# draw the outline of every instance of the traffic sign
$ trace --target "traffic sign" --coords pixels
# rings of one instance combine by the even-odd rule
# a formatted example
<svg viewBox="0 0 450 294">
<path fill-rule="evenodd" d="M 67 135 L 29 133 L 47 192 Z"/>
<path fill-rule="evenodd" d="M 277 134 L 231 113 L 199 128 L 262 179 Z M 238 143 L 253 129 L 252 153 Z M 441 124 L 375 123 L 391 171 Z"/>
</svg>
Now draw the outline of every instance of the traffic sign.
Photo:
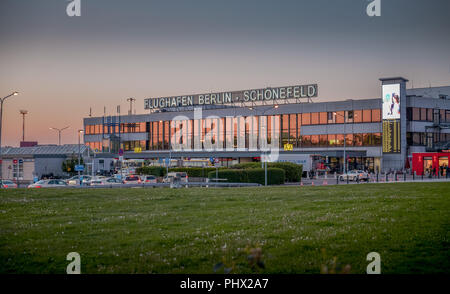
<svg viewBox="0 0 450 294">
<path fill-rule="evenodd" d="M 119 156 L 119 161 L 123 161 L 124 159 L 124 157 L 123 156 Z"/>
<path fill-rule="evenodd" d="M 75 165 L 75 171 L 84 171 L 84 165 Z"/>
<path fill-rule="evenodd" d="M 166 157 L 165 160 L 165 165 L 168 166 L 170 162 L 170 158 Z"/>
<path fill-rule="evenodd" d="M 119 154 L 118 152 L 119 156 L 123 156 L 124 151 L 121 147 L 119 150 Z"/>
</svg>

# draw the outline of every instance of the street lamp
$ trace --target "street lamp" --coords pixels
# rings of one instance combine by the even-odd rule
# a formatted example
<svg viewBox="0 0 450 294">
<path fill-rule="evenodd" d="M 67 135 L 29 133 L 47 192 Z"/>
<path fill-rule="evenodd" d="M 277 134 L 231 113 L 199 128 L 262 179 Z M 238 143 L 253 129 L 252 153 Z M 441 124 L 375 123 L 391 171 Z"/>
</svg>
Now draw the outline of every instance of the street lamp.
<svg viewBox="0 0 450 294">
<path fill-rule="evenodd" d="M 132 115 L 132 105 L 135 100 L 136 102 L 136 99 L 132 97 L 126 99 L 128 100 L 126 101 L 130 102 L 130 106 L 129 115 Z"/>
<path fill-rule="evenodd" d="M 25 117 L 27 113 L 28 115 L 28 111 L 26 110 L 21 110 L 19 111 L 20 113 L 23 117 L 23 129 L 22 140 L 24 143 L 25 139 L 24 139 L 25 137 Z"/>
<path fill-rule="evenodd" d="M 16 91 L 9 95 L 0 99 L 0 160 L 2 160 L 2 151 L 1 146 L 2 128 L 2 121 L 3 105 L 4 101 L 8 98 L 12 96 L 16 96 L 20 93 Z M 0 179 L 2 179 L 2 161 L 0 164 Z"/>
<path fill-rule="evenodd" d="M 61 132 L 64 130 L 69 128 L 69 126 L 66 127 L 61 129 L 60 129 L 52 127 L 51 127 L 48 129 L 54 130 L 58 132 L 58 136 L 59 140 L 58 141 L 60 146 L 61 144 Z"/>
<path fill-rule="evenodd" d="M 266 160 L 262 163 L 264 164 L 265 180 L 265 186 L 267 186 L 267 155 L 267 151 L 264 151 L 264 157 Z M 264 116 L 266 112 L 270 110 L 276 109 L 280 106 L 276 104 L 276 105 L 273 106 L 268 108 L 261 113 L 260 116 Z M 248 109 L 257 111 L 256 110 L 256 109 L 252 107 L 249 107 Z M 266 125 L 266 129 L 267 131 L 267 127 Z M 267 121 L 266 122 L 267 124 Z M 267 138 L 266 139 L 267 141 Z M 261 159 L 262 161 L 262 158 Z"/>
<path fill-rule="evenodd" d="M 82 164 L 81 163 L 81 147 L 80 140 L 81 134 L 85 131 L 81 130 L 78 130 L 78 165 Z M 78 172 L 78 178 L 80 182 L 80 185 L 82 185 L 82 180 L 80 178 L 81 173 L 79 169 Z"/>
</svg>

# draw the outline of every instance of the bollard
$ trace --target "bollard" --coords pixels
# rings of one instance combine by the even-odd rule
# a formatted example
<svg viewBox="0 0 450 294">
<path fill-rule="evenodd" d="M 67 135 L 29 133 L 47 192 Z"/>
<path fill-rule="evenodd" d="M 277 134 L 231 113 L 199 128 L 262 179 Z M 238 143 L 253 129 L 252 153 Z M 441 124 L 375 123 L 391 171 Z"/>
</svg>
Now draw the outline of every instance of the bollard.
<svg viewBox="0 0 450 294">
<path fill-rule="evenodd" d="M 327 185 L 327 181 L 325 179 L 323 182 L 323 185 Z"/>
<path fill-rule="evenodd" d="M 349 184 L 349 179 L 348 174 L 346 180 L 347 184 Z"/>
<path fill-rule="evenodd" d="M 406 182 L 406 171 L 404 174 L 404 182 Z"/>
<path fill-rule="evenodd" d="M 337 176 L 336 178 L 336 185 L 340 184 L 339 183 L 339 180 Z"/>
<path fill-rule="evenodd" d="M 376 175 L 376 182 L 379 182 L 379 172 L 377 172 Z"/>
<path fill-rule="evenodd" d="M 314 186 L 314 181 L 312 181 L 311 184 L 311 186 Z"/>
<path fill-rule="evenodd" d="M 414 170 L 413 175 L 413 182 L 415 179 L 416 172 Z"/>
</svg>

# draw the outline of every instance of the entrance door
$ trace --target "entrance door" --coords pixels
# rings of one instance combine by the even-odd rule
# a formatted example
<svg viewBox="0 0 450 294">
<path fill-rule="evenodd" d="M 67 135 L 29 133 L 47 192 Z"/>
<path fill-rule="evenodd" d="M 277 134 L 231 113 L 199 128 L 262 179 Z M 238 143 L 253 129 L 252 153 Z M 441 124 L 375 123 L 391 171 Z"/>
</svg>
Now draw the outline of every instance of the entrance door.
<svg viewBox="0 0 450 294">
<path fill-rule="evenodd" d="M 432 173 L 432 157 L 424 157 L 424 161 L 423 159 L 424 165 L 424 175 L 431 175 Z"/>
<path fill-rule="evenodd" d="M 448 157 L 439 157 L 439 171 L 441 176 L 446 177 L 447 172 L 447 168 L 449 163 Z"/>
</svg>

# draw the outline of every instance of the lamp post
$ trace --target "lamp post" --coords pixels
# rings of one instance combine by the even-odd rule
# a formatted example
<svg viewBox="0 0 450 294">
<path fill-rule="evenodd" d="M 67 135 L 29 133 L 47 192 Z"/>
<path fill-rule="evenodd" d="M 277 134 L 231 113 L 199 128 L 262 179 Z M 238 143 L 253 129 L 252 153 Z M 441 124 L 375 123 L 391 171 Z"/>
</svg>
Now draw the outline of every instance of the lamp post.
<svg viewBox="0 0 450 294">
<path fill-rule="evenodd" d="M 23 117 L 23 131 L 22 140 L 23 142 L 25 141 L 24 137 L 25 139 L 25 115 L 29 113 L 28 112 L 27 110 L 21 110 L 19 111 L 20 113 Z"/>
<path fill-rule="evenodd" d="M 343 174 L 345 175 L 347 172 L 347 166 L 346 149 L 346 127 L 347 119 L 346 117 L 342 115 L 337 113 L 338 112 L 334 112 L 332 113 L 336 116 L 340 116 L 344 118 L 344 151 L 343 149 L 344 165 Z M 357 116 L 354 113 L 353 118 Z"/>
<path fill-rule="evenodd" d="M 80 140 L 81 134 L 85 131 L 81 130 L 78 130 L 78 165 L 82 164 L 81 163 L 81 147 Z M 78 172 L 78 178 L 80 182 L 80 185 L 82 185 L 82 180 L 80 178 L 81 173 L 79 169 Z"/>
<path fill-rule="evenodd" d="M 0 99 L 0 163 L 0 179 L 2 179 L 2 151 L 1 146 L 2 128 L 2 123 L 3 105 L 4 101 L 8 98 L 12 96 L 16 96 L 20 93 L 16 91 L 9 95 Z"/>
<path fill-rule="evenodd" d="M 267 151 L 264 151 L 264 160 L 265 158 L 264 164 L 265 182 L 265 186 L 267 186 L 268 179 L 267 178 Z M 275 105 L 269 108 L 268 108 L 261 113 L 261 116 L 264 116 L 266 112 L 273 109 L 277 109 L 279 106 L 280 105 Z M 257 110 L 252 107 L 249 107 L 250 110 Z M 266 126 L 266 132 L 267 130 L 267 124 Z M 266 139 L 267 141 L 267 138 Z M 262 161 L 262 158 L 261 159 Z"/>
<path fill-rule="evenodd" d="M 51 127 L 48 129 L 54 130 L 58 132 L 58 140 L 59 144 L 57 145 L 61 145 L 61 132 L 64 130 L 69 128 L 69 126 L 68 126 L 66 127 L 65 127 L 61 129 L 56 128 L 52 127 Z"/>
<path fill-rule="evenodd" d="M 129 115 L 132 115 L 132 105 L 135 100 L 136 102 L 136 99 L 131 97 L 126 99 L 128 100 L 126 101 L 130 102 L 130 106 Z"/>
</svg>

